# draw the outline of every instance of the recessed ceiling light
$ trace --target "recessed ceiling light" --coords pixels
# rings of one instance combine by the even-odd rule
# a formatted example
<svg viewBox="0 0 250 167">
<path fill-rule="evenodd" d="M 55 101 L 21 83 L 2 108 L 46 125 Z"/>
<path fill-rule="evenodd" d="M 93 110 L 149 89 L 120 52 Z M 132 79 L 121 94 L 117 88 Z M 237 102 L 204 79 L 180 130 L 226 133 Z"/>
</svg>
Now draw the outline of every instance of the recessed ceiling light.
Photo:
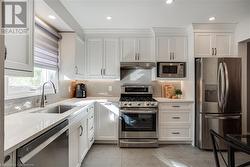
<svg viewBox="0 0 250 167">
<path fill-rule="evenodd" d="M 217 18 L 214 17 L 211 17 L 210 16 L 209 21 L 213 21 Z"/>
<path fill-rule="evenodd" d="M 53 20 L 55 20 L 57 18 L 53 15 L 49 15 L 48 17 Z"/>
<path fill-rule="evenodd" d="M 168 4 L 168 5 L 173 3 L 175 1 L 173 0 L 166 0 L 166 4 Z"/>
<path fill-rule="evenodd" d="M 112 16 L 107 16 L 106 19 L 108 20 L 112 20 Z"/>
</svg>

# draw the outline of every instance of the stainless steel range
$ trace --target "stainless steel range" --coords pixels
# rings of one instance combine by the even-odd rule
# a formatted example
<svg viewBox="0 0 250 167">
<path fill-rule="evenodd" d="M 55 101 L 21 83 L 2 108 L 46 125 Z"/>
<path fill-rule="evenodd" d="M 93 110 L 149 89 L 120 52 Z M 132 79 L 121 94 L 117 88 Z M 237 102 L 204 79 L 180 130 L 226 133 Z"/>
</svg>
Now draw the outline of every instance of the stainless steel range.
<svg viewBox="0 0 250 167">
<path fill-rule="evenodd" d="M 120 101 L 120 108 L 119 131 L 119 143 L 120 147 L 158 147 L 158 102 L 152 98 L 152 86 L 132 85 L 122 86 L 122 91 Z"/>
</svg>

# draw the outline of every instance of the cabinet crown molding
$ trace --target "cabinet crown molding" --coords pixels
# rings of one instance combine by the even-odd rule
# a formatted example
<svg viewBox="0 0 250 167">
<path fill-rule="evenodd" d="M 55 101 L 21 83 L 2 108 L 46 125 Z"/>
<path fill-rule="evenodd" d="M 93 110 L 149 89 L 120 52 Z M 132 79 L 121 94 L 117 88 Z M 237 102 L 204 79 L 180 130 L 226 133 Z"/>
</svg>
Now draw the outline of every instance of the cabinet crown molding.
<svg viewBox="0 0 250 167">
<path fill-rule="evenodd" d="M 219 32 L 228 33 L 226 32 L 230 33 L 234 33 L 237 25 L 236 23 L 194 23 L 192 24 L 194 32 L 214 32 L 214 33 L 218 32 L 219 34 Z"/>
<path fill-rule="evenodd" d="M 182 27 L 153 27 L 153 31 L 156 37 L 157 36 L 187 36 L 187 29 Z"/>
<path fill-rule="evenodd" d="M 154 33 L 153 33 L 152 29 L 139 29 L 121 28 L 116 29 L 114 28 L 100 28 L 96 29 L 94 28 L 92 29 L 84 29 L 84 31 L 85 35 L 89 37 L 96 36 L 103 37 L 107 36 L 112 37 L 126 37 L 130 36 L 137 37 L 143 37 L 147 36 L 149 37 L 153 37 Z"/>
</svg>

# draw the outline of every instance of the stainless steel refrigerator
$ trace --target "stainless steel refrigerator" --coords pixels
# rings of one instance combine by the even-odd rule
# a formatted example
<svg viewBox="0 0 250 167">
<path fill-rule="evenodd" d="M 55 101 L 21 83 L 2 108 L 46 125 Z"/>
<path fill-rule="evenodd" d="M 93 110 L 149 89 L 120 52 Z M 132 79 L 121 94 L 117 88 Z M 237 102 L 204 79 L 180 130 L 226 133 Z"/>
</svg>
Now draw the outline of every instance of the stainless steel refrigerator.
<svg viewBox="0 0 250 167">
<path fill-rule="evenodd" d="M 196 104 L 195 111 L 196 118 L 195 133 L 195 145 L 201 149 L 212 149 L 212 145 L 210 137 L 209 130 L 212 129 L 219 133 L 221 135 L 241 133 L 241 58 L 196 58 L 195 61 L 195 84 L 196 96 L 195 100 Z M 221 150 L 225 148 L 225 144 L 220 143 Z"/>
</svg>

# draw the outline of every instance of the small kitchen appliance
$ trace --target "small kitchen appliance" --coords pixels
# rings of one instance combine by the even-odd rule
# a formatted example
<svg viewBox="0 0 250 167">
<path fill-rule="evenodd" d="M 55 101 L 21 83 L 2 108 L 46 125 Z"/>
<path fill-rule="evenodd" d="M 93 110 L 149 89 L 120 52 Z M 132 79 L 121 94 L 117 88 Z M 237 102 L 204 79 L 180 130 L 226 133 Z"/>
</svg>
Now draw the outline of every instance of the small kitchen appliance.
<svg viewBox="0 0 250 167">
<path fill-rule="evenodd" d="M 152 86 L 138 85 L 126 85 L 121 87 L 121 92 L 122 90 L 119 107 L 120 105 L 119 133 L 119 147 L 158 147 L 158 102 L 152 98 Z"/>
<path fill-rule="evenodd" d="M 185 78 L 186 76 L 186 63 L 182 62 L 158 62 L 157 65 L 157 77 L 162 78 Z"/>
<path fill-rule="evenodd" d="M 82 83 L 80 83 L 76 85 L 76 97 L 79 98 L 86 98 L 87 96 L 86 85 Z"/>
</svg>

